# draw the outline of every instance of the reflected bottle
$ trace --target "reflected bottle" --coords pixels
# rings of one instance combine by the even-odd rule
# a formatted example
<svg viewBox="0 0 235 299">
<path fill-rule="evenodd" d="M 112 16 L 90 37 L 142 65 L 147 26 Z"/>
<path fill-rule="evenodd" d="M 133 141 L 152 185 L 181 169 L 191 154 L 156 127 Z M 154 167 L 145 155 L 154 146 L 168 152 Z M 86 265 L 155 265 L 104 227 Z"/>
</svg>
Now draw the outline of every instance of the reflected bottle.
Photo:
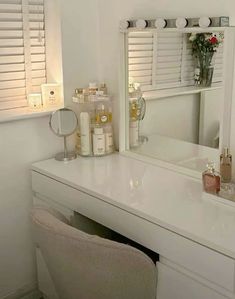
<svg viewBox="0 0 235 299">
<path fill-rule="evenodd" d="M 220 190 L 220 186 L 221 182 L 220 174 L 216 171 L 215 170 L 215 165 L 213 162 L 209 162 L 207 165 L 207 170 L 203 172 L 202 176 L 203 184 L 204 191 L 213 194 L 218 194 Z"/>
<path fill-rule="evenodd" d="M 229 183 L 231 182 L 232 174 L 232 156 L 229 152 L 229 150 L 228 148 L 224 148 L 222 153 L 220 156 L 220 169 L 221 179 L 223 183 Z"/>
</svg>

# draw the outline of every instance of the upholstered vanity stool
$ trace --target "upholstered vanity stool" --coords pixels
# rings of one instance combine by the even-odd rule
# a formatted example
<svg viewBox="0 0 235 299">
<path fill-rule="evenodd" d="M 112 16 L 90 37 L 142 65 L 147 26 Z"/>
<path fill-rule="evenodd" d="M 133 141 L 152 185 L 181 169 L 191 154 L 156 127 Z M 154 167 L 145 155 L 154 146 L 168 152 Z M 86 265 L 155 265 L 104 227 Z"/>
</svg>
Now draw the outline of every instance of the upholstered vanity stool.
<svg viewBox="0 0 235 299">
<path fill-rule="evenodd" d="M 68 221 L 60 214 L 52 210 L 44 208 L 34 208 L 31 215 L 34 228 L 34 235 L 36 244 L 39 248 L 46 263 L 57 293 L 59 298 L 64 299 L 133 299 L 156 299 L 156 290 L 157 276 L 156 267 L 150 258 L 142 252 L 130 246 L 87 234 L 69 225 Z"/>
</svg>

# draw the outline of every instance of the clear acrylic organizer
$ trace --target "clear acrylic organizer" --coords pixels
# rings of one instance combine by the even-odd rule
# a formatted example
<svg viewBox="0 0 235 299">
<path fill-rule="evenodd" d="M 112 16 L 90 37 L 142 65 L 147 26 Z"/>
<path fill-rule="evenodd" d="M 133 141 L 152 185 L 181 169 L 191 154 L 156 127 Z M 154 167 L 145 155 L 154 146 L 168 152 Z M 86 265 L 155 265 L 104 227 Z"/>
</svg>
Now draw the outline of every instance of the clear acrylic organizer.
<svg viewBox="0 0 235 299">
<path fill-rule="evenodd" d="M 76 150 L 78 154 L 85 157 L 94 156 L 104 156 L 113 153 L 115 149 L 114 144 L 113 132 L 112 115 L 112 101 L 110 95 L 95 94 L 97 95 L 85 95 L 81 93 L 77 92 L 76 96 L 73 97 L 73 101 L 76 105 L 76 111 L 78 116 L 78 120 L 79 126 L 76 135 Z"/>
</svg>

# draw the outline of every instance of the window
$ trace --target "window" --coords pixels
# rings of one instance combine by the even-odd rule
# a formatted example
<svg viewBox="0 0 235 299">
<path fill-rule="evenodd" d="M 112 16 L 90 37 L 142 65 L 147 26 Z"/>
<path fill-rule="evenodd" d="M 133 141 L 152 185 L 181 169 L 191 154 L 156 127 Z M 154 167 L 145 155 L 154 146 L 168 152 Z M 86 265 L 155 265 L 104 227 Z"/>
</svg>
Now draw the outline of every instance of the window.
<svg viewBox="0 0 235 299">
<path fill-rule="evenodd" d="M 46 83 L 46 63 L 44 9 L 44 0 L 1 0 L 0 5 L 0 110 L 3 110 L 27 106 L 27 94 L 33 92 L 40 92 L 40 88 L 41 84 Z"/>
<path fill-rule="evenodd" d="M 163 31 L 159 32 L 132 32 L 128 34 L 129 77 L 133 78 L 134 81 L 140 83 L 144 91 L 149 90 L 171 88 L 191 86 L 194 85 L 194 72 L 195 68 L 192 53 L 191 45 L 189 41 L 189 34 L 180 32 Z M 220 46 L 215 56 L 215 66 L 213 80 L 214 83 L 222 81 L 223 74 L 223 46 Z"/>
</svg>

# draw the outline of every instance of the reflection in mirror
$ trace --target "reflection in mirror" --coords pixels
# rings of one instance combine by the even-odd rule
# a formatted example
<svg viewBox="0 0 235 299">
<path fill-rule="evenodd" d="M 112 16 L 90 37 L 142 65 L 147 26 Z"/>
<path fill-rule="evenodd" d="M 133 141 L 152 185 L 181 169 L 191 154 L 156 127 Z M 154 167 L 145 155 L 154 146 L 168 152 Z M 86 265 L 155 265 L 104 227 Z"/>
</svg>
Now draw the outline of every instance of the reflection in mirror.
<svg viewBox="0 0 235 299">
<path fill-rule="evenodd" d="M 55 156 L 55 159 L 61 161 L 66 161 L 71 160 L 76 158 L 76 154 L 73 152 L 68 152 L 67 147 L 66 137 L 72 135 L 76 130 L 78 124 L 78 120 L 76 115 L 75 112 L 70 109 L 66 108 L 62 108 L 52 113 L 50 118 L 49 125 L 54 134 L 55 134 L 60 137 L 64 137 L 64 152 L 60 153 Z"/>
<path fill-rule="evenodd" d="M 224 28 L 215 32 L 210 27 L 211 32 L 200 32 L 194 30 L 193 34 L 188 31 L 170 30 L 155 31 L 157 30 L 131 31 L 127 33 L 128 48 L 126 52 L 128 56 L 129 82 L 129 147 L 132 152 L 165 161 L 198 171 L 203 171 L 208 161 L 218 162 L 221 139 L 223 111 L 224 107 L 224 79 L 225 65 L 224 61 L 225 51 L 225 43 Z"/>
<path fill-rule="evenodd" d="M 75 113 L 73 111 L 66 108 L 65 108 L 57 110 L 54 114 L 52 114 L 50 125 L 52 129 L 53 132 L 58 136 L 68 136 L 72 134 L 74 134 L 73 133 L 77 127 L 77 117 Z"/>
</svg>

